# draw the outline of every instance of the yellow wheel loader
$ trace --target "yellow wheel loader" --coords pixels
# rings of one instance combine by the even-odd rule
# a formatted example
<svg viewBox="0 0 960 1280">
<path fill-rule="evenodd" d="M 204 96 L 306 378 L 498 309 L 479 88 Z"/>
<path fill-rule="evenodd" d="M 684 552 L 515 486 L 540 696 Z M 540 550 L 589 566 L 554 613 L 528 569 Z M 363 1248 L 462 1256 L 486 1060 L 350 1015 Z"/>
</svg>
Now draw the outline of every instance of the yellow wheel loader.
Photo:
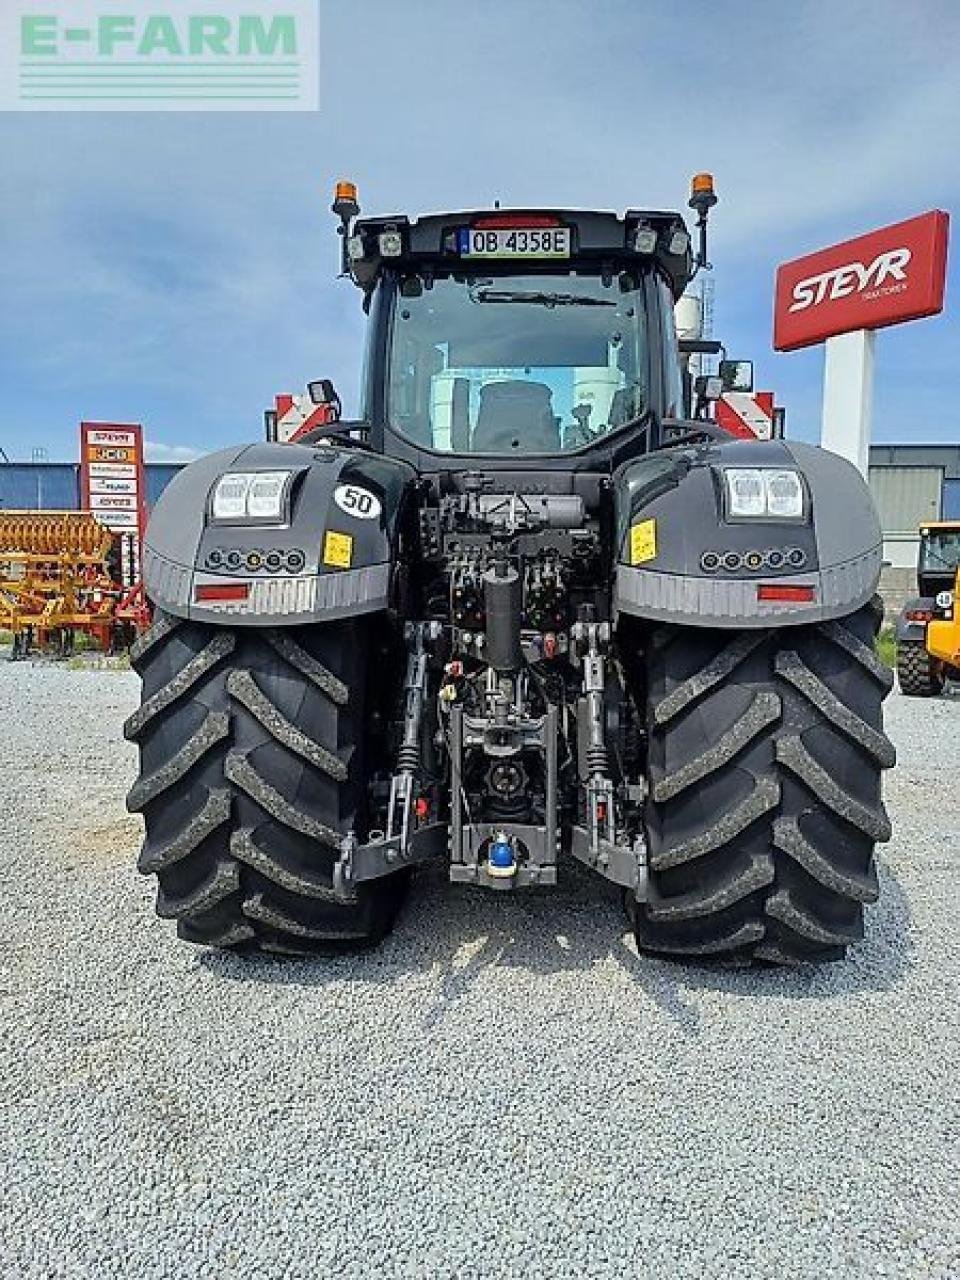
<svg viewBox="0 0 960 1280">
<path fill-rule="evenodd" d="M 960 597 L 960 521 L 928 523 L 921 527 L 918 566 L 918 598 L 908 600 L 897 622 L 897 666 L 901 690 L 906 696 L 927 697 L 941 693 L 948 679 L 960 680 L 960 619 L 957 612 L 957 602 Z"/>
</svg>

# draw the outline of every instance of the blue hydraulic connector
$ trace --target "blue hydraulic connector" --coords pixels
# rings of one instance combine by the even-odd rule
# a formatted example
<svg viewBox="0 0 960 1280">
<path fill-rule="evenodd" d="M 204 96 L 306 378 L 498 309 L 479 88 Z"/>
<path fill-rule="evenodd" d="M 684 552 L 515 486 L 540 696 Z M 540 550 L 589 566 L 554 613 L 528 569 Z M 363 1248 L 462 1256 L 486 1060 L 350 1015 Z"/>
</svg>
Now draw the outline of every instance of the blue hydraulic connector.
<svg viewBox="0 0 960 1280">
<path fill-rule="evenodd" d="M 514 848 L 504 832 L 498 832 L 489 846 L 488 859 L 488 871 L 491 876 L 499 878 L 506 878 L 514 875 L 517 867 Z"/>
</svg>

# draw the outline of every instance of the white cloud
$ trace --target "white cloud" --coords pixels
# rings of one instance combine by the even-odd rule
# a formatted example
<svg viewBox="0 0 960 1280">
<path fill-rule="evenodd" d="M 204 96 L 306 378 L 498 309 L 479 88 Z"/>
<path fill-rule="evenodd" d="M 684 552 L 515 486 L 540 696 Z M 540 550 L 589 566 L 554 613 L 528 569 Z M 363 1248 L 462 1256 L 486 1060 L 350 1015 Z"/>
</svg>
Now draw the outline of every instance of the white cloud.
<svg viewBox="0 0 960 1280">
<path fill-rule="evenodd" d="M 147 462 L 162 463 L 188 463 L 201 456 L 200 451 L 188 446 L 169 445 L 161 442 L 146 440 L 145 445 L 145 456 Z"/>
</svg>

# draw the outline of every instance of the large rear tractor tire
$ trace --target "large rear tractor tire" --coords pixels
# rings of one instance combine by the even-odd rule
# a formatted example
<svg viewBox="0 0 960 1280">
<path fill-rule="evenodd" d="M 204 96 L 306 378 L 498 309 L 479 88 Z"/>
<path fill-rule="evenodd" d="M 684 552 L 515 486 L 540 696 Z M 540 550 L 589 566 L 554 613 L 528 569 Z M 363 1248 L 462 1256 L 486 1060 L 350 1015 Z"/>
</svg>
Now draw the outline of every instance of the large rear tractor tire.
<svg viewBox="0 0 960 1280">
<path fill-rule="evenodd" d="M 901 693 L 911 697 L 931 697 L 939 695 L 944 690 L 945 678 L 943 668 L 931 655 L 922 641 L 905 641 L 899 643 L 897 654 L 897 672 Z"/>
<path fill-rule="evenodd" d="M 407 885 L 404 873 L 361 886 L 351 898 L 338 895 L 332 879 L 341 837 L 353 828 L 364 839 L 367 825 L 366 784 L 371 738 L 365 713 L 374 699 L 370 623 L 364 619 L 293 629 L 222 628 L 182 621 L 160 612 L 154 626 L 133 649 L 133 664 L 143 681 L 142 704 L 126 723 L 125 735 L 140 746 L 140 774 L 128 796 L 128 808 L 143 815 L 146 833 L 138 867 L 159 879 L 157 914 L 176 920 L 179 937 L 192 942 L 231 950 L 306 953 L 346 949 L 376 942 L 390 929 Z"/>
<path fill-rule="evenodd" d="M 647 664 L 649 900 L 636 906 L 633 919 L 639 948 L 668 955 L 789 964 L 840 958 L 863 933 L 863 906 L 879 896 L 873 845 L 890 837 L 890 825 L 881 800 L 881 771 L 895 763 L 895 749 L 883 732 L 881 702 L 892 685 L 892 673 L 876 658 L 873 646 L 881 615 L 875 603 L 842 620 L 811 626 L 732 632 L 664 626 L 653 633 Z"/>
</svg>

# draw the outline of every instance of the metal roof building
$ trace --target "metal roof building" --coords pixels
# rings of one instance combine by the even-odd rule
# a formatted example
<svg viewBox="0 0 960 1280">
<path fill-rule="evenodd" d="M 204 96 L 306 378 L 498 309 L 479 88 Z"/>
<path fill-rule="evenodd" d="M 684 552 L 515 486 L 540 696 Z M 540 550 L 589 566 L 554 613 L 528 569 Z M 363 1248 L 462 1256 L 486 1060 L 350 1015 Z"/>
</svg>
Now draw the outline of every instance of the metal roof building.
<svg viewBox="0 0 960 1280">
<path fill-rule="evenodd" d="M 0 509 L 40 509 L 69 510 L 76 509 L 79 504 L 79 467 L 74 464 L 28 464 L 12 463 L 0 466 Z"/>
<path fill-rule="evenodd" d="M 15 463 L 0 464 L 0 509 L 45 510 L 77 510 L 80 504 L 80 465 L 71 463 Z M 146 469 L 148 507 L 152 507 L 165 487 L 181 468 L 175 464 L 148 464 Z"/>
<path fill-rule="evenodd" d="M 870 486 L 879 512 L 884 535 L 884 558 L 895 568 L 916 569 L 919 526 L 926 521 L 960 520 L 960 444 L 928 445 L 904 445 L 872 445 L 870 452 Z"/>
</svg>

